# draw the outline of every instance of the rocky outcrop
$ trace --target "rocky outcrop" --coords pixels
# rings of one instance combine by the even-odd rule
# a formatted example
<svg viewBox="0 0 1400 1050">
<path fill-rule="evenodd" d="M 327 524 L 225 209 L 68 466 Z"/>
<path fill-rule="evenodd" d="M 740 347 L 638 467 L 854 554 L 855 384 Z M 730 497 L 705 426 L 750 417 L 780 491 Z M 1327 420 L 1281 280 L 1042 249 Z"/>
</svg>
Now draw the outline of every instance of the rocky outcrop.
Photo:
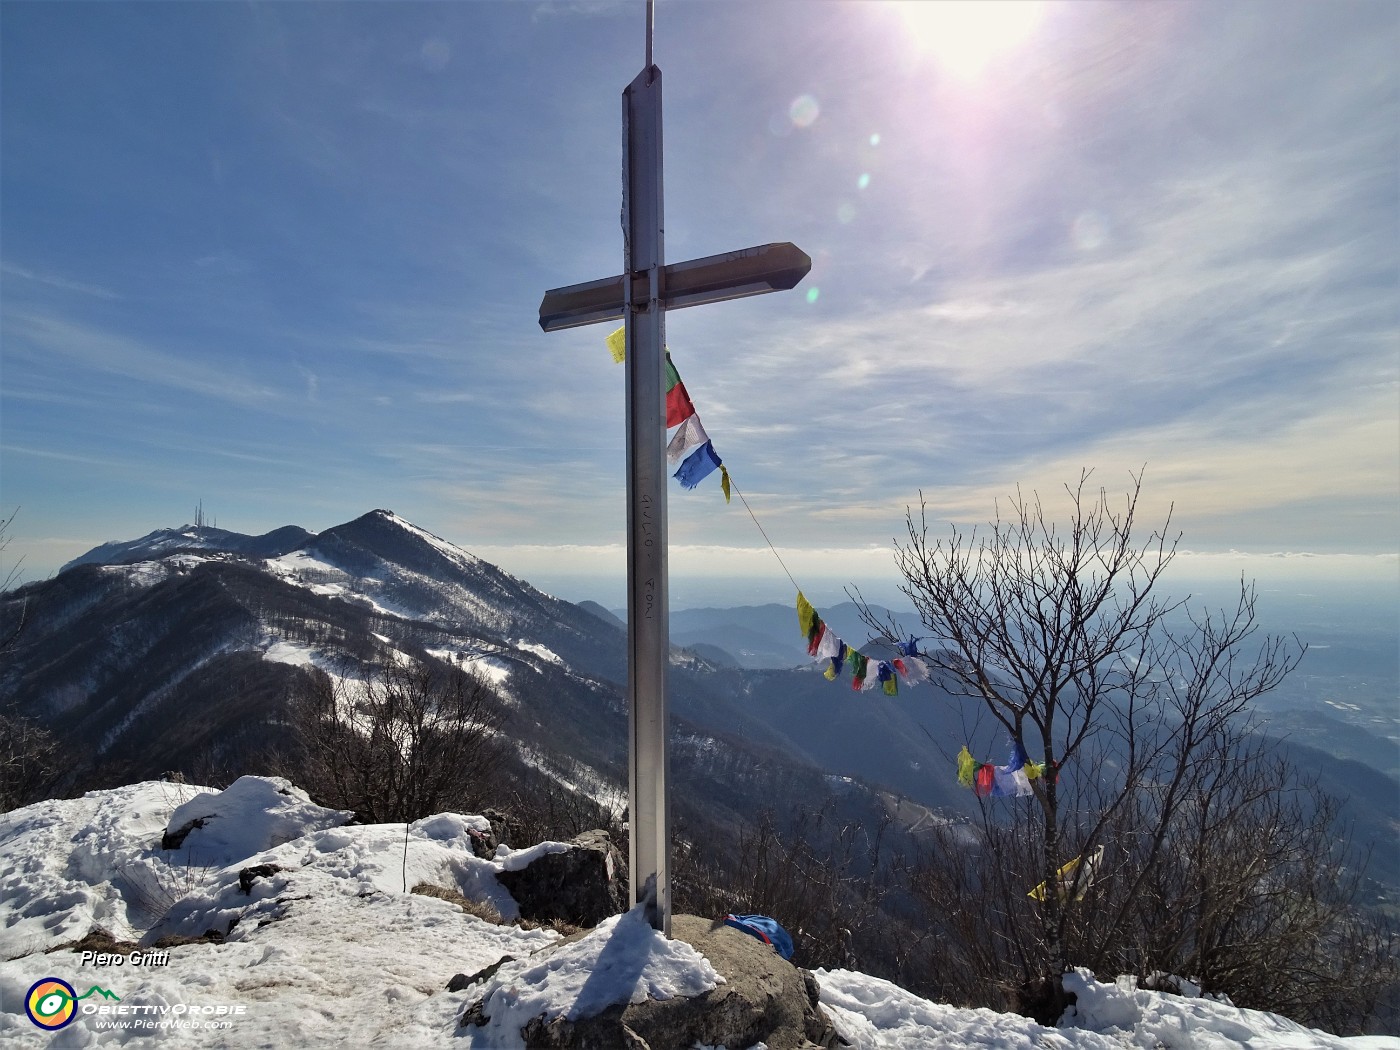
<svg viewBox="0 0 1400 1050">
<path fill-rule="evenodd" d="M 819 1004 L 819 989 L 811 974 L 792 965 L 763 943 L 717 921 L 677 914 L 672 920 L 672 936 L 693 946 L 725 981 L 702 994 L 615 1004 L 590 1017 L 575 1019 L 535 1017 L 523 1026 L 520 1035 L 528 1047 L 579 1050 L 670 1050 L 677 1047 L 708 1046 L 749 1047 L 760 1043 L 772 1050 L 814 1050 L 846 1045 Z M 482 1025 L 489 1021 L 484 1000 L 478 1000 L 463 1015 L 462 1025 Z M 551 949 L 530 958 L 533 965 Z M 590 934 L 582 934 L 561 943 L 568 943 Z"/>
<path fill-rule="evenodd" d="M 502 871 L 496 877 L 516 900 L 522 918 L 540 922 L 560 920 L 576 926 L 593 927 L 609 916 L 625 910 L 625 871 L 622 858 L 606 831 L 594 830 L 582 834 L 569 841 L 567 850 L 543 854 L 518 871 Z"/>
</svg>

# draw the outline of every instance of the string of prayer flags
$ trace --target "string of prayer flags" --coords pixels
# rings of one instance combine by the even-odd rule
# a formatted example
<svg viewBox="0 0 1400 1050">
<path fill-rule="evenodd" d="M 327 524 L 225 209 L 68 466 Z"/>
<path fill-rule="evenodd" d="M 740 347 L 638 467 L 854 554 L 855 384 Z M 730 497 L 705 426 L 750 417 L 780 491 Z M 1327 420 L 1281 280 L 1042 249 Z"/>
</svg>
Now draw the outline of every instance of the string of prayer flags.
<svg viewBox="0 0 1400 1050">
<path fill-rule="evenodd" d="M 973 759 L 965 744 L 958 756 L 958 779 L 962 785 L 972 787 L 977 797 L 1022 797 L 1034 794 L 1030 779 L 1040 776 L 1041 769 L 1028 761 L 1024 748 L 1013 739 L 1008 764 L 1000 767 L 988 762 L 978 763 Z"/>
<path fill-rule="evenodd" d="M 718 468 L 721 476 L 721 488 L 727 504 L 731 499 L 731 479 L 706 432 L 668 351 L 665 356 L 666 404 L 666 429 L 678 428 L 668 443 L 666 451 L 668 461 L 677 468 L 672 475 L 686 488 L 693 489 Z M 625 362 L 625 325 L 611 333 L 605 341 L 615 363 Z"/>
<path fill-rule="evenodd" d="M 797 596 L 797 610 L 800 629 L 807 642 L 807 653 L 817 660 L 828 663 L 822 674 L 828 681 L 834 681 L 849 664 L 852 690 L 859 691 L 880 687 L 886 695 L 897 696 L 901 678 L 909 685 L 927 680 L 929 676 L 913 639 L 908 643 L 899 643 L 900 656 L 890 661 L 869 658 L 843 642 L 821 617 L 799 589 Z"/>
</svg>

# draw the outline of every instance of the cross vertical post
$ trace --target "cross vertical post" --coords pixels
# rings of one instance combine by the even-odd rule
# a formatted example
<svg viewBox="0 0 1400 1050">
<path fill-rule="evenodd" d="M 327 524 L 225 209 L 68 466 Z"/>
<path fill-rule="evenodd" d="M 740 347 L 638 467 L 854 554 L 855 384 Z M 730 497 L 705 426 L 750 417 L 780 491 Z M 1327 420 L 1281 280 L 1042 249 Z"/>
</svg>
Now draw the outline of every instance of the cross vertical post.
<svg viewBox="0 0 1400 1050">
<path fill-rule="evenodd" d="M 667 556 L 665 311 L 794 288 L 810 270 L 812 260 L 791 242 L 771 243 L 671 265 L 664 264 L 661 72 L 651 61 L 653 6 L 647 1 L 647 65 L 623 92 L 623 274 L 546 291 L 539 309 L 539 325 L 546 332 L 623 319 L 626 365 L 629 765 L 629 896 L 632 904 L 644 904 L 649 923 L 669 938 L 671 923 L 668 717 L 669 607 Z"/>
<path fill-rule="evenodd" d="M 663 235 L 661 70 L 649 64 L 623 92 L 624 158 L 624 315 L 626 351 L 628 500 L 627 549 L 628 566 L 629 792 L 630 806 L 629 893 L 632 904 L 644 902 L 651 926 L 670 937 L 669 829 L 666 671 L 669 654 L 664 372 Z"/>
</svg>

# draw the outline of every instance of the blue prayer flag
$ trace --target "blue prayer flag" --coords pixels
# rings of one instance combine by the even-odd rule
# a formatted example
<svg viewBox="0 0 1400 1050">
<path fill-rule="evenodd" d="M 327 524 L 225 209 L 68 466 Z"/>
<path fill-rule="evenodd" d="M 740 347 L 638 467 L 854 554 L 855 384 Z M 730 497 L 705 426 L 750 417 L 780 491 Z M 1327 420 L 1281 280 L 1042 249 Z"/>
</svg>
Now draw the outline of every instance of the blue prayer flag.
<svg viewBox="0 0 1400 1050">
<path fill-rule="evenodd" d="M 693 489 L 706 477 L 721 466 L 721 462 L 713 449 L 712 442 L 706 441 L 687 457 L 673 475 L 678 480 L 688 489 Z"/>
</svg>

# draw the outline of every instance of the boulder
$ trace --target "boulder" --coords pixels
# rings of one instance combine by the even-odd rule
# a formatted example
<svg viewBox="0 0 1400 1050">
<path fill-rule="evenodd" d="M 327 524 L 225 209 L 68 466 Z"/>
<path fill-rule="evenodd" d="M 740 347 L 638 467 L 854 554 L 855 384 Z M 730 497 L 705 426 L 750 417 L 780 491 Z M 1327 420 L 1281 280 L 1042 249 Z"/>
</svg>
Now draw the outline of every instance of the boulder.
<svg viewBox="0 0 1400 1050">
<path fill-rule="evenodd" d="M 608 917 L 626 909 L 626 892 L 623 859 L 605 830 L 593 830 L 574 837 L 563 852 L 544 853 L 519 870 L 499 872 L 496 877 L 516 901 L 522 918 L 540 922 L 560 920 L 576 926 L 592 927 Z"/>
<path fill-rule="evenodd" d="M 685 941 L 703 955 L 725 982 L 701 994 L 612 1005 L 593 1016 L 576 1019 L 535 1017 L 521 1028 L 521 1037 L 529 1048 L 568 1048 L 572 1050 L 669 1050 L 680 1047 L 707 1046 L 750 1047 L 760 1043 L 771 1050 L 814 1050 L 846 1045 L 819 1004 L 819 990 L 813 975 L 792 965 L 760 941 L 720 922 L 682 914 L 672 917 L 672 939 Z M 479 1000 L 463 1014 L 462 1025 L 486 1025 L 485 1000 Z M 533 965 L 551 948 L 530 958 Z M 589 935 L 578 934 L 561 945 Z"/>
</svg>

